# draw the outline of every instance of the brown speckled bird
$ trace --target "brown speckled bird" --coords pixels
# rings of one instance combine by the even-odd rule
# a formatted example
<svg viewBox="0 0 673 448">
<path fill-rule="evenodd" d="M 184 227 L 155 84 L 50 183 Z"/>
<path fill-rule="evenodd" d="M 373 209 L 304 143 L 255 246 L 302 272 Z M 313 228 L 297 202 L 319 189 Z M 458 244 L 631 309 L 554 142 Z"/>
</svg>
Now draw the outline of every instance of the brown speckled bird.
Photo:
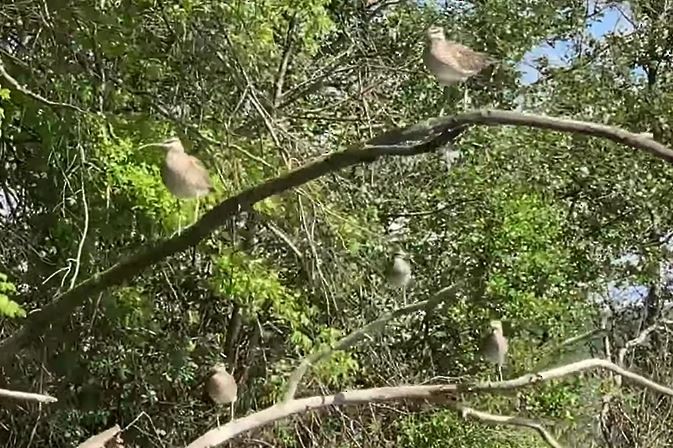
<svg viewBox="0 0 673 448">
<path fill-rule="evenodd" d="M 198 199 L 208 194 L 212 189 L 212 184 L 210 180 L 208 172 L 201 161 L 195 157 L 186 153 L 183 145 L 178 137 L 172 137 L 161 143 L 152 143 L 142 146 L 141 149 L 152 146 L 156 146 L 161 147 L 167 150 L 165 159 L 161 172 L 163 182 L 172 195 L 179 199 L 197 199 L 194 217 L 195 221 L 198 217 L 199 200 Z"/>
<path fill-rule="evenodd" d="M 447 86 L 467 80 L 496 61 L 486 54 L 475 51 L 464 45 L 446 39 L 443 28 L 436 26 L 430 26 L 426 32 L 426 43 L 423 55 L 423 61 L 427 68 L 436 78 L 440 85 Z M 464 104 L 468 105 L 467 90 L 465 90 Z"/>
<path fill-rule="evenodd" d="M 237 384 L 235 379 L 227 370 L 225 366 L 221 364 L 217 364 L 210 369 L 209 373 L 209 377 L 206 382 L 205 387 L 207 393 L 210 399 L 217 405 L 230 404 L 231 408 L 231 417 L 233 420 L 234 412 L 234 404 L 237 399 Z M 219 425 L 219 414 L 218 416 L 218 427 Z"/>
<path fill-rule="evenodd" d="M 199 198 L 208 194 L 212 188 L 208 172 L 200 160 L 193 156 L 187 154 L 182 143 L 178 137 L 173 137 L 160 144 L 167 152 L 164 164 L 162 167 L 162 180 L 170 192 L 178 198 L 183 199 Z"/>
<path fill-rule="evenodd" d="M 406 289 L 412 277 L 411 266 L 409 262 L 405 259 L 407 256 L 403 251 L 399 250 L 394 253 L 392 262 L 388 267 L 386 271 L 386 277 L 389 284 L 394 288 L 401 288 L 403 292 L 403 301 L 406 306 Z"/>
<path fill-rule="evenodd" d="M 502 381 L 502 367 L 504 364 L 508 349 L 508 342 L 504 335 L 501 321 L 497 320 L 490 321 L 489 333 L 482 343 L 481 350 L 484 357 L 488 361 L 497 365 L 497 371 L 499 380 Z"/>
</svg>

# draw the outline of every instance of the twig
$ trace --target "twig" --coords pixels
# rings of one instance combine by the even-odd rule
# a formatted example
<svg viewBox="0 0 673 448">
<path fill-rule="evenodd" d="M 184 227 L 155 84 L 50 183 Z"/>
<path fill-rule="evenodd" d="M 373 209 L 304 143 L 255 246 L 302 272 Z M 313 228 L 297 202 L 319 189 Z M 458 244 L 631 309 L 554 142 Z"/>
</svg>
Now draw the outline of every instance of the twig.
<svg viewBox="0 0 673 448">
<path fill-rule="evenodd" d="M 354 331 L 347 336 L 338 341 L 333 348 L 324 349 L 313 353 L 302 360 L 300 364 L 293 372 L 288 380 L 287 391 L 284 399 L 287 401 L 292 399 L 303 376 L 309 367 L 330 356 L 337 351 L 344 350 L 352 346 L 364 338 L 369 337 L 373 334 L 382 330 L 388 322 L 394 319 L 417 311 L 430 309 L 437 305 L 441 302 L 453 296 L 455 285 L 443 288 L 435 293 L 431 299 L 405 306 L 389 312 L 385 313 L 378 318 L 359 329 Z"/>
<path fill-rule="evenodd" d="M 275 84 L 274 94 L 272 103 L 274 110 L 278 106 L 281 98 L 282 98 L 284 82 L 288 67 L 293 45 L 293 35 L 292 37 L 297 20 L 297 13 L 295 12 L 288 24 L 287 32 L 285 42 L 285 48 L 284 48 Z"/>
<path fill-rule="evenodd" d="M 650 334 L 659 329 L 664 328 L 664 322 L 659 322 L 648 327 L 642 330 L 638 335 L 638 336 L 626 342 L 624 346 L 617 351 L 617 357 L 616 361 L 619 366 L 624 367 L 624 360 L 626 355 L 629 350 L 641 345 L 646 342 Z M 621 377 L 618 375 L 615 379 L 616 384 L 619 386 L 621 385 Z"/>
<path fill-rule="evenodd" d="M 593 338 L 595 336 L 600 335 L 606 331 L 605 329 L 601 328 L 596 328 L 586 332 L 569 338 L 554 346 L 552 348 L 549 353 L 553 353 L 558 351 L 565 347 L 576 344 L 582 341 Z"/>
<path fill-rule="evenodd" d="M 213 145 L 224 147 L 228 147 L 261 164 L 275 170 L 274 166 L 263 159 L 251 153 L 238 145 L 232 144 L 225 144 L 203 133 L 197 126 L 179 118 L 170 112 L 162 105 L 151 101 L 151 105 L 164 116 L 174 122 L 186 127 L 191 130 L 201 139 Z"/>
<path fill-rule="evenodd" d="M 599 359 L 586 359 L 541 372 L 527 374 L 511 380 L 496 382 L 485 382 L 468 384 L 417 385 L 375 388 L 342 392 L 328 396 L 316 396 L 281 402 L 261 411 L 233 421 L 209 431 L 189 444 L 186 448 L 200 448 L 215 447 L 240 434 L 290 416 L 333 405 L 337 406 L 389 401 L 412 400 L 445 401 L 455 397 L 462 393 L 486 393 L 518 389 L 542 382 L 560 378 L 585 371 L 596 369 L 608 370 L 632 379 L 635 383 L 654 391 L 673 397 L 673 390 L 663 385 L 621 368 L 610 361 Z"/>
<path fill-rule="evenodd" d="M 410 212 L 403 213 L 395 212 L 385 214 L 381 215 L 388 218 L 407 217 L 415 217 L 426 216 L 436 214 L 441 212 L 449 208 L 453 208 L 457 206 L 479 201 L 476 199 L 460 199 L 452 202 L 443 204 L 435 209 L 422 211 Z"/>
<path fill-rule="evenodd" d="M 70 289 L 72 289 L 75 285 L 80 268 L 83 249 L 88 232 L 89 224 L 89 212 L 85 188 L 84 176 L 85 166 L 85 154 L 84 149 L 81 143 L 77 143 L 80 151 L 81 169 L 81 191 L 84 214 L 84 223 L 80 241 L 78 245 L 77 254 L 75 261 L 75 267 L 70 283 Z"/>
<path fill-rule="evenodd" d="M 42 403 L 48 403 L 57 402 L 58 400 L 54 397 L 48 395 L 32 393 L 15 391 L 4 389 L 0 389 L 0 398 L 8 398 L 20 400 L 35 401 Z"/>
<path fill-rule="evenodd" d="M 384 157 L 395 156 L 414 156 L 431 152 L 453 141 L 471 124 L 504 124 L 533 127 L 603 137 L 650 153 L 667 161 L 673 161 L 673 151 L 660 143 L 623 130 L 593 123 L 496 110 L 491 110 L 464 113 L 453 117 L 427 120 L 407 128 L 392 130 L 363 144 L 325 155 L 312 162 L 259 184 L 225 200 L 203 215 L 200 220 L 180 234 L 169 239 L 149 246 L 137 253 L 120 261 L 109 269 L 93 275 L 70 290 L 58 296 L 49 304 L 27 317 L 23 326 L 18 332 L 0 342 L 0 365 L 6 363 L 21 349 L 51 326 L 65 319 L 90 296 L 127 281 L 155 263 L 197 244 L 227 222 L 233 216 L 262 200 L 300 186 L 325 175 L 356 164 L 370 164 Z"/>
<path fill-rule="evenodd" d="M 460 405 L 454 405 L 453 407 L 460 412 L 463 418 L 471 417 L 484 423 L 488 424 L 517 426 L 529 428 L 535 430 L 548 445 L 553 448 L 563 448 L 563 447 L 542 424 L 536 421 L 513 416 L 498 415 L 476 410 L 471 408 Z"/>
<path fill-rule="evenodd" d="M 291 250 L 300 260 L 304 258 L 303 254 L 296 246 L 292 241 L 288 235 L 269 221 L 265 221 L 263 224 L 273 233 L 285 243 Z"/>
<path fill-rule="evenodd" d="M 41 103 L 51 107 L 64 108 L 73 110 L 86 115 L 88 112 L 74 105 L 66 103 L 54 102 L 35 93 L 23 86 L 7 72 L 3 62 L 0 59 L 0 76 L 2 76 L 13 89 Z"/>
</svg>

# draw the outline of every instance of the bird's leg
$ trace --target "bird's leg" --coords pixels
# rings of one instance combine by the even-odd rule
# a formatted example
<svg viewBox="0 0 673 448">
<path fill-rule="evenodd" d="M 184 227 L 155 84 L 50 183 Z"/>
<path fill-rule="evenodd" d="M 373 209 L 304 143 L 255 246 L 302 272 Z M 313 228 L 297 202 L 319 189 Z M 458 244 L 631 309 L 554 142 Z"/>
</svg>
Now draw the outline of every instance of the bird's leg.
<svg viewBox="0 0 673 448">
<path fill-rule="evenodd" d="M 466 86 L 465 86 L 463 102 L 463 111 L 466 111 L 470 102 L 470 100 L 468 92 L 469 88 Z"/>
<path fill-rule="evenodd" d="M 196 202 L 194 214 L 194 220 L 192 224 L 196 223 L 197 219 L 198 221 L 198 214 L 200 202 L 200 198 L 196 198 Z"/>
<path fill-rule="evenodd" d="M 219 410 L 217 410 L 216 417 L 216 422 L 218 428 L 220 426 L 219 415 Z"/>
<path fill-rule="evenodd" d="M 498 381 L 503 381 L 502 371 L 502 367 L 499 363 L 497 366 Z"/>
<path fill-rule="evenodd" d="M 177 234 L 181 233 L 182 228 L 181 223 L 181 213 L 180 204 L 178 200 L 176 200 L 175 205 L 176 205 L 175 209 L 178 215 L 178 229 L 174 232 L 171 234 L 170 238 L 174 237 Z"/>
<path fill-rule="evenodd" d="M 440 117 L 444 115 L 445 111 L 446 104 L 447 104 L 450 97 L 449 86 L 447 85 L 443 85 L 442 98 L 442 106 L 440 110 L 439 115 Z"/>
<path fill-rule="evenodd" d="M 405 307 L 407 305 L 406 290 L 406 285 L 404 285 L 403 288 L 403 303 Z"/>
<path fill-rule="evenodd" d="M 234 419 L 234 413 L 235 403 L 233 400 L 230 404 L 230 421 L 233 421 Z"/>
</svg>

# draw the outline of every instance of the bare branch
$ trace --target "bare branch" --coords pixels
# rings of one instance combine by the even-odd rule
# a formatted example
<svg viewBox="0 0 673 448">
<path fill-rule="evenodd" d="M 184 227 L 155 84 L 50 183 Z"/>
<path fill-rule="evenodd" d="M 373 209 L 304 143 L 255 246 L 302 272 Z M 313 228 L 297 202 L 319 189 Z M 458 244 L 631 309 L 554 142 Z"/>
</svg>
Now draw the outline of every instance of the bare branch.
<svg viewBox="0 0 673 448">
<path fill-rule="evenodd" d="M 617 364 L 622 367 L 624 367 L 624 360 L 626 355 L 629 350 L 641 345 L 646 342 L 650 334 L 659 329 L 665 328 L 665 321 L 663 322 L 659 322 L 647 327 L 640 332 L 637 337 L 633 338 L 625 343 L 624 347 L 620 348 L 617 353 Z M 616 384 L 621 387 L 621 377 L 618 375 L 615 379 Z"/>
<path fill-rule="evenodd" d="M 285 401 L 253 414 L 231 421 L 227 424 L 211 430 L 189 444 L 187 448 L 198 448 L 215 447 L 240 434 L 290 416 L 333 405 L 337 406 L 389 401 L 410 400 L 446 401 L 455 399 L 458 395 L 468 393 L 486 393 L 518 389 L 542 382 L 560 378 L 588 370 L 599 369 L 615 372 L 650 390 L 673 397 L 673 390 L 667 387 L 624 369 L 607 360 L 599 359 L 586 359 L 537 373 L 527 374 L 511 380 L 496 382 L 484 382 L 467 384 L 418 385 L 376 388 L 341 392 L 331 396 L 316 396 Z M 464 410 L 456 404 L 455 408 Z M 517 426 L 531 426 L 521 424 Z"/>
<path fill-rule="evenodd" d="M 295 395 L 298 386 L 303 376 L 309 367 L 330 356 L 335 352 L 349 348 L 361 340 L 369 336 L 382 330 L 389 321 L 402 316 L 410 314 L 416 311 L 432 309 L 441 302 L 455 295 L 454 285 L 443 288 L 435 293 L 431 299 L 405 306 L 389 312 L 385 313 L 375 320 L 338 341 L 333 348 L 328 348 L 313 353 L 302 360 L 300 364 L 292 373 L 288 382 L 285 398 L 286 401 L 291 400 Z"/>
<path fill-rule="evenodd" d="M 90 296 L 129 280 L 148 267 L 172 255 L 197 244 L 227 222 L 234 215 L 260 201 L 294 188 L 333 172 L 357 164 L 370 164 L 385 156 L 413 156 L 431 152 L 453 141 L 471 124 L 500 124 L 533 127 L 601 137 L 648 152 L 667 161 L 673 161 L 673 151 L 660 143 L 620 129 L 593 123 L 505 111 L 483 110 L 463 114 L 453 117 L 430 119 L 407 128 L 391 130 L 363 145 L 356 145 L 352 148 L 322 156 L 315 161 L 259 184 L 225 200 L 203 215 L 201 219 L 182 233 L 162 242 L 153 245 L 119 262 L 105 271 L 93 275 L 27 318 L 23 327 L 16 333 L 0 343 L 0 364 L 5 363 L 34 338 L 44 333 L 49 326 L 63 321 Z"/>
<path fill-rule="evenodd" d="M 3 62 L 0 59 L 0 76 L 15 90 L 33 99 L 38 102 L 51 107 L 64 108 L 73 110 L 86 115 L 88 112 L 72 104 L 55 102 L 45 98 L 31 91 L 22 85 L 7 72 Z"/>
<path fill-rule="evenodd" d="M 80 156 L 81 172 L 80 170 L 81 180 L 81 190 L 83 211 L 84 221 L 81 239 L 78 245 L 77 254 L 75 260 L 75 265 L 73 274 L 70 281 L 70 289 L 74 288 L 79 273 L 81 262 L 84 245 L 87 237 L 89 226 L 89 211 L 85 187 L 84 177 L 86 156 L 81 142 L 78 142 Z"/>
<path fill-rule="evenodd" d="M 656 141 L 622 129 L 595 123 L 575 120 L 499 110 L 477 110 L 451 117 L 433 118 L 413 126 L 402 129 L 395 129 L 373 139 L 369 144 L 381 147 L 394 146 L 404 144 L 404 141 L 413 140 L 427 135 L 428 131 L 436 132 L 461 126 L 478 124 L 487 125 L 509 125 L 559 131 L 574 134 L 579 134 L 603 138 L 637 149 L 644 151 L 670 162 L 673 162 L 673 150 Z"/>
<path fill-rule="evenodd" d="M 48 395 L 32 393 L 15 391 L 4 389 L 0 389 L 0 398 L 7 398 L 20 400 L 35 401 L 42 403 L 51 403 L 59 401 L 54 397 Z"/>
<path fill-rule="evenodd" d="M 79 448 L 104 448 L 107 442 L 108 442 L 122 431 L 119 425 L 116 425 L 98 434 L 91 437 L 76 447 Z"/>
<path fill-rule="evenodd" d="M 471 417 L 484 423 L 488 424 L 517 426 L 529 428 L 535 430 L 546 443 L 553 448 L 563 448 L 563 447 L 541 423 L 531 420 L 513 416 L 505 416 L 488 413 L 459 405 L 453 406 L 458 410 L 465 419 Z"/>
<path fill-rule="evenodd" d="M 593 358 L 579 361 L 537 373 L 524 375 L 515 379 L 496 382 L 479 383 L 475 385 L 470 385 L 464 386 L 468 392 L 490 390 L 494 391 L 515 389 L 529 384 L 533 384 L 563 377 L 576 373 L 588 370 L 599 369 L 606 370 L 629 379 L 635 383 L 650 390 L 666 395 L 673 396 L 673 389 L 666 387 L 614 364 L 613 362 L 602 359 Z"/>
<path fill-rule="evenodd" d="M 274 88 L 274 94 L 272 102 L 274 109 L 278 106 L 283 94 L 283 89 L 285 78 L 289 64 L 290 57 L 292 52 L 294 28 L 295 28 L 297 21 L 297 14 L 295 13 L 289 21 L 287 31 L 284 48 Z"/>
<path fill-rule="evenodd" d="M 600 335 L 607 330 L 600 328 L 596 328 L 586 332 L 567 339 L 563 341 L 554 347 L 553 348 L 552 352 L 557 351 L 565 347 L 576 344 L 579 342 L 590 339 L 596 336 Z"/>
<path fill-rule="evenodd" d="M 267 221 L 262 224 L 265 226 L 273 233 L 284 242 L 297 257 L 300 260 L 304 258 L 303 254 L 292 241 L 288 235 L 280 229 L 274 225 L 271 221 Z"/>
</svg>

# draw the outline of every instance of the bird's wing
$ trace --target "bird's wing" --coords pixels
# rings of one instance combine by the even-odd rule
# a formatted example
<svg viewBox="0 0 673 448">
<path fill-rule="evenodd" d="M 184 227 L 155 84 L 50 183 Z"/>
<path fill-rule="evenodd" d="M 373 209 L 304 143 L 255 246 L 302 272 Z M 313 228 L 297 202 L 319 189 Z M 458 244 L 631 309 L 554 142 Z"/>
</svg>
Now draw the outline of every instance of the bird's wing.
<svg viewBox="0 0 673 448">
<path fill-rule="evenodd" d="M 186 170 L 185 172 L 191 172 L 193 175 L 189 179 L 194 185 L 200 188 L 207 189 L 212 189 L 212 184 L 210 180 L 208 171 L 200 160 L 193 156 L 189 156 L 190 170 Z"/>
<path fill-rule="evenodd" d="M 475 51 L 468 47 L 459 43 L 450 41 L 440 42 L 442 51 L 438 52 L 445 58 L 466 71 L 478 71 L 495 62 L 488 54 Z"/>
</svg>

